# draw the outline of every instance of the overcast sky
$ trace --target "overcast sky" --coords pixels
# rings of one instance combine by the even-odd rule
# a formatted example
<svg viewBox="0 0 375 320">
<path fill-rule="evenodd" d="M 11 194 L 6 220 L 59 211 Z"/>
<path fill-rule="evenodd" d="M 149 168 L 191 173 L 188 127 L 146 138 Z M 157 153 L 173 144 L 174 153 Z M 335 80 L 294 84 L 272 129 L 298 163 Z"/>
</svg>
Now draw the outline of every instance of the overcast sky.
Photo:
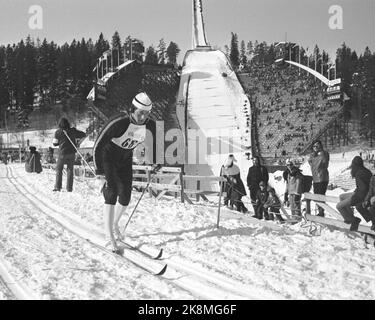
<svg viewBox="0 0 375 320">
<path fill-rule="evenodd" d="M 179 60 L 183 58 L 186 51 L 191 48 L 191 22 L 192 0 L 29 0 L 0 0 L 0 45 L 17 42 L 29 34 L 33 37 L 46 38 L 59 44 L 69 43 L 74 39 L 91 38 L 96 41 L 100 32 L 109 40 L 117 29 L 122 39 L 129 35 L 142 39 L 146 46 L 158 44 L 160 38 L 164 38 L 167 43 L 175 41 L 181 49 Z M 260 40 L 269 42 L 284 41 L 287 33 L 287 40 L 299 43 L 305 47 L 312 47 L 316 43 L 331 54 L 344 42 L 361 54 L 366 46 L 375 51 L 375 0 L 203 0 L 203 12 L 207 39 L 211 45 L 222 47 L 230 42 L 230 32 L 238 33 L 239 40 Z M 343 30 L 331 30 L 328 25 L 330 15 L 328 11 L 331 5 L 340 5 L 343 10 Z M 28 23 L 31 16 L 28 12 L 31 5 L 40 5 L 43 9 L 43 30 L 31 30 Z"/>
</svg>

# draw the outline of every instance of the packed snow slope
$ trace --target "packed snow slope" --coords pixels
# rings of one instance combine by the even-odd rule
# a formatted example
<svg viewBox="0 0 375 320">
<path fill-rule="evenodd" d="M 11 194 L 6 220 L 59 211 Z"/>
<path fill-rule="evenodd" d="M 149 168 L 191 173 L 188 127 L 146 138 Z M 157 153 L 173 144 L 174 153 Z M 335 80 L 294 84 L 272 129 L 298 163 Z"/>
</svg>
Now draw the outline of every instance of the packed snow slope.
<svg viewBox="0 0 375 320">
<path fill-rule="evenodd" d="M 251 145 L 250 128 L 250 106 L 249 101 L 242 88 L 224 53 L 218 50 L 196 49 L 187 52 L 184 60 L 180 83 L 177 111 L 178 120 L 185 135 L 185 159 L 187 164 L 185 170 L 187 174 L 205 176 L 218 175 L 221 167 L 229 153 L 233 153 L 241 165 L 246 158 L 245 153 Z M 208 183 L 201 187 L 217 190 L 217 183 Z"/>
<path fill-rule="evenodd" d="M 175 198 L 164 198 L 158 201 L 144 196 L 127 230 L 127 238 L 137 242 L 164 249 L 165 260 L 171 268 L 180 265 L 182 272 L 180 276 L 159 277 L 153 276 L 129 262 L 119 260 L 114 256 L 101 251 L 58 221 L 60 216 L 66 215 L 94 233 L 101 233 L 103 228 L 102 213 L 103 200 L 94 180 L 75 179 L 73 193 L 53 193 L 54 172 L 46 170 L 40 174 L 26 174 L 23 165 L 13 164 L 7 166 L 0 164 L 0 175 L 0 270 L 0 299 L 16 299 L 20 297 L 12 292 L 1 271 L 5 268 L 31 298 L 38 299 L 245 299 L 375 299 L 375 249 L 367 247 L 362 238 L 353 234 L 323 228 L 319 236 L 312 236 L 302 224 L 280 226 L 273 222 L 252 220 L 249 215 L 231 214 L 223 209 L 219 229 L 215 228 L 218 211 L 213 202 L 192 205 L 179 203 Z M 134 190 L 128 213 L 132 210 L 140 194 Z M 122 217 L 121 226 L 125 225 L 127 217 Z"/>
</svg>

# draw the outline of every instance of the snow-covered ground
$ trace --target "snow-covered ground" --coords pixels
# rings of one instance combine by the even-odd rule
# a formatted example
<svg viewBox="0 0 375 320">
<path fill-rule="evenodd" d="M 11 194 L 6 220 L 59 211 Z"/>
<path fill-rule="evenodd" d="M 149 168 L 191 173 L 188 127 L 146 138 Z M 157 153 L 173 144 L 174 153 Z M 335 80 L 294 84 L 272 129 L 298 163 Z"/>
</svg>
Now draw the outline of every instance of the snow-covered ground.
<svg viewBox="0 0 375 320">
<path fill-rule="evenodd" d="M 16 164 L 5 165 L 0 164 L 0 264 L 14 280 L 29 298 L 40 299 L 375 299 L 375 249 L 367 246 L 359 236 L 335 230 L 322 229 L 320 236 L 312 236 L 303 224 L 281 226 L 273 222 L 256 222 L 247 216 L 232 214 L 224 210 L 221 215 L 220 228 L 216 230 L 217 209 L 213 203 L 200 203 L 196 205 L 182 204 L 172 197 L 157 201 L 146 196 L 142 200 L 127 230 L 127 237 L 133 241 L 164 249 L 164 255 L 169 271 L 162 277 L 153 276 L 131 263 L 124 261 L 104 252 L 85 240 L 85 236 L 68 228 L 60 218 L 71 217 L 79 226 L 102 236 L 102 208 L 103 200 L 94 181 L 80 179 L 75 181 L 73 193 L 53 193 L 54 173 L 46 170 L 41 174 L 26 174 L 22 165 Z M 13 299 L 20 298 L 6 279 L 0 267 L 0 299 Z M 129 213 L 141 194 L 134 191 Z M 123 217 L 121 224 L 125 225 L 127 218 Z M 336 164 L 331 170 L 331 175 L 336 169 Z M 342 169 L 348 167 L 343 162 Z"/>
</svg>

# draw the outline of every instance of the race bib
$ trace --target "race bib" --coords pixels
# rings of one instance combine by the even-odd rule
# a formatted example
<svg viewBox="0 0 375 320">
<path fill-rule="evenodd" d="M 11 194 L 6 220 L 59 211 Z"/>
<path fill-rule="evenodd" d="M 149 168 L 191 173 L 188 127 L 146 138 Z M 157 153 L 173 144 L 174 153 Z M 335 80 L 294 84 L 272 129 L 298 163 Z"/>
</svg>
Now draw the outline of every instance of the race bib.
<svg viewBox="0 0 375 320">
<path fill-rule="evenodd" d="M 137 125 L 130 123 L 128 128 L 122 136 L 117 138 L 112 138 L 111 141 L 120 147 L 124 149 L 129 149 L 129 150 L 133 149 L 138 145 L 144 141 L 145 141 L 146 133 L 146 126 L 144 125 Z"/>
</svg>

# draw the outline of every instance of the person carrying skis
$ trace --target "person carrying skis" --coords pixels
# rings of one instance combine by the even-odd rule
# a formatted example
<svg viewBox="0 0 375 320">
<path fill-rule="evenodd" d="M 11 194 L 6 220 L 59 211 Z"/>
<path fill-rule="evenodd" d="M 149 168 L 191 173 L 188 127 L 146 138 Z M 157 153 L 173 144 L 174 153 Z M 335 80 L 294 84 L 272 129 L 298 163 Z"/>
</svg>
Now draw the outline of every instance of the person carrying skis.
<svg viewBox="0 0 375 320">
<path fill-rule="evenodd" d="M 142 92 L 136 95 L 132 101 L 132 105 L 129 114 L 123 114 L 112 119 L 103 127 L 94 145 L 93 152 L 94 163 L 97 174 L 104 174 L 106 181 L 102 189 L 105 202 L 103 212 L 106 246 L 111 246 L 112 252 L 118 252 L 117 240 L 124 239 L 119 228 L 119 223 L 121 216 L 125 213 L 131 198 L 132 182 L 132 176 L 133 150 L 140 144 L 148 140 L 147 134 L 151 133 L 153 144 L 151 147 L 153 150 L 153 159 L 155 159 L 155 148 L 156 125 L 154 121 L 149 118 L 152 108 L 152 102 L 146 93 Z"/>
</svg>

